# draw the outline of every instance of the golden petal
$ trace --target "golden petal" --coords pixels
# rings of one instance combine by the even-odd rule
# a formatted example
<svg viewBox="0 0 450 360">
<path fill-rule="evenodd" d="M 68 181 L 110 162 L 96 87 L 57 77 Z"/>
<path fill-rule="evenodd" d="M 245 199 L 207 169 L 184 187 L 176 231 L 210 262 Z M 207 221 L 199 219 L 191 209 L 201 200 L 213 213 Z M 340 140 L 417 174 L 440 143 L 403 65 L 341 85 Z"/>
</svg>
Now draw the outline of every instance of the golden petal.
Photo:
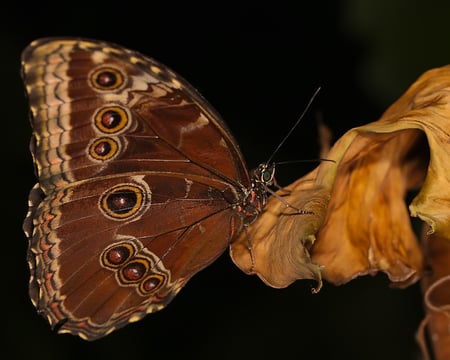
<svg viewBox="0 0 450 360">
<path fill-rule="evenodd" d="M 332 283 L 341 284 L 363 274 L 373 274 L 379 271 L 385 272 L 392 282 L 400 286 L 408 285 L 420 277 L 423 267 L 423 256 L 412 227 L 405 198 L 410 191 L 421 189 L 409 206 L 410 214 L 418 217 L 428 223 L 433 233 L 450 240 L 450 66 L 445 66 L 425 73 L 385 112 L 379 120 L 350 130 L 337 141 L 326 157 L 336 162 L 323 162 L 312 172 L 287 187 L 289 194 L 278 193 L 285 201 L 272 197 L 263 213 L 231 246 L 231 254 L 234 261 L 244 272 L 258 274 L 268 286 L 284 287 L 298 279 L 315 279 L 321 284 L 321 276 Z M 295 214 L 294 208 L 310 211 L 314 214 Z M 292 205 L 286 208 L 286 202 Z"/>
</svg>

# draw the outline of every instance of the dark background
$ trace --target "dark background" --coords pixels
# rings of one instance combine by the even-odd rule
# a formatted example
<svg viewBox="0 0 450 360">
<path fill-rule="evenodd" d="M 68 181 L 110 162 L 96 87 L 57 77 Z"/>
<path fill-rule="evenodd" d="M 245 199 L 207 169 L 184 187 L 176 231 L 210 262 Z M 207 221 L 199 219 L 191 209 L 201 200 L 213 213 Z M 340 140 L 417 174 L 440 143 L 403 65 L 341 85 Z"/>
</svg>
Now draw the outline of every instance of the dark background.
<svg viewBox="0 0 450 360">
<path fill-rule="evenodd" d="M 311 295 L 308 281 L 298 282 L 283 290 L 268 289 L 258 278 L 245 275 L 233 265 L 227 254 L 193 278 L 167 308 L 96 342 L 89 343 L 69 335 L 56 335 L 35 311 L 27 295 L 28 269 L 25 261 L 27 242 L 20 225 L 26 213 L 28 192 L 35 181 L 28 146 L 30 131 L 27 106 L 19 74 L 21 50 L 35 38 L 47 36 L 79 36 L 113 41 L 153 57 L 174 69 L 194 85 L 221 113 L 239 142 L 250 168 L 266 160 L 303 110 L 309 98 L 319 85 L 323 89 L 308 115 L 276 157 L 276 161 L 310 159 L 318 157 L 316 121 L 320 116 L 338 138 L 349 128 L 375 120 L 424 70 L 450 63 L 449 1 L 368 1 L 348 0 L 344 1 L 272 2 L 268 5 L 229 1 L 204 3 L 156 1 L 96 2 L 56 2 L 40 1 L 2 5 L 0 26 L 3 129 L 2 134 L 3 240 L 2 316 L 3 320 L 2 352 L 15 358 L 76 359 L 87 355 L 102 359 L 130 358 L 247 359 L 420 359 L 414 338 L 416 329 L 423 315 L 419 285 L 403 290 L 390 289 L 384 275 L 358 279 L 339 288 L 327 283 L 318 295 Z M 293 164 L 279 167 L 277 176 L 280 184 L 286 184 L 301 176 L 315 165 Z"/>
</svg>

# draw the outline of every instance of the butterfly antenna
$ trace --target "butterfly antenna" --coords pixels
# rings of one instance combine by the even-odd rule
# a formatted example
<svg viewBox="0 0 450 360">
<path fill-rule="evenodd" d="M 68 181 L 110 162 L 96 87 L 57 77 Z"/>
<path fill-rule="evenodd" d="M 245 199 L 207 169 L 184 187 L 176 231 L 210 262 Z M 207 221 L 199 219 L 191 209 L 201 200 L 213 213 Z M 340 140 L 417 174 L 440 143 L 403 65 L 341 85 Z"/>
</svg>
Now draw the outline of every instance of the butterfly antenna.
<svg viewBox="0 0 450 360">
<path fill-rule="evenodd" d="M 275 155 L 283 145 L 290 136 L 295 129 L 304 117 L 307 112 L 311 106 L 314 100 L 318 94 L 321 89 L 319 86 L 310 99 L 304 110 L 296 122 L 291 128 L 289 131 L 266 162 L 267 165 L 271 162 Z"/>
</svg>

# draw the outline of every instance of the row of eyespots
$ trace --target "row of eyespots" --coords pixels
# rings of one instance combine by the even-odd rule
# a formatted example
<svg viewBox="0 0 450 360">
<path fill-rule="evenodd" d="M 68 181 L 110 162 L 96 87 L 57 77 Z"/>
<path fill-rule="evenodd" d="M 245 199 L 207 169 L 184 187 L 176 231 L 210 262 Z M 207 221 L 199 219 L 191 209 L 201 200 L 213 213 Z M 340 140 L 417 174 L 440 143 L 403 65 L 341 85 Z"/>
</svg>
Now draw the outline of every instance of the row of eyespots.
<svg viewBox="0 0 450 360">
<path fill-rule="evenodd" d="M 118 105 L 109 105 L 99 109 L 94 116 L 94 125 L 99 132 L 106 135 L 94 139 L 89 146 L 88 153 L 93 159 L 101 161 L 111 160 L 121 151 L 121 144 L 117 137 L 110 136 L 116 135 L 122 132 L 129 126 L 130 122 L 129 112 L 124 108 Z M 90 86 L 100 92 L 112 92 L 122 88 L 125 84 L 125 77 L 123 73 L 117 69 L 109 66 L 105 66 L 94 70 L 89 77 Z"/>
<path fill-rule="evenodd" d="M 167 281 L 167 276 L 162 273 L 153 271 L 152 267 L 155 262 L 145 257 L 136 255 L 136 249 L 130 242 L 120 242 L 105 249 L 101 257 L 101 262 L 104 267 L 116 272 L 116 277 L 120 285 L 125 286 L 135 285 L 140 295 L 150 295 L 159 290 Z M 120 133 L 129 126 L 130 118 L 128 111 L 117 104 L 99 109 L 94 116 L 94 124 L 97 130 L 108 136 L 102 136 L 94 140 L 89 147 L 89 153 L 92 158 L 102 161 L 110 160 L 118 154 L 121 148 L 120 142 L 116 137 L 110 136 Z M 109 217 L 116 220 L 128 219 L 136 215 L 146 202 L 146 192 L 138 186 L 131 184 L 122 184 L 108 190 L 100 197 L 99 206 L 103 213 Z M 116 91 L 125 85 L 125 77 L 118 69 L 111 67 L 103 67 L 94 71 L 90 77 L 91 86 L 101 92 Z"/>
<path fill-rule="evenodd" d="M 136 285 L 140 294 L 143 295 L 148 295 L 154 293 L 162 287 L 166 282 L 166 278 L 165 274 L 154 272 L 151 270 L 153 262 L 144 257 L 136 256 L 136 250 L 134 246 L 127 242 L 123 241 L 106 248 L 101 257 L 101 261 L 103 266 L 111 270 L 116 272 L 119 283 L 123 286 L 132 285 Z"/>
</svg>

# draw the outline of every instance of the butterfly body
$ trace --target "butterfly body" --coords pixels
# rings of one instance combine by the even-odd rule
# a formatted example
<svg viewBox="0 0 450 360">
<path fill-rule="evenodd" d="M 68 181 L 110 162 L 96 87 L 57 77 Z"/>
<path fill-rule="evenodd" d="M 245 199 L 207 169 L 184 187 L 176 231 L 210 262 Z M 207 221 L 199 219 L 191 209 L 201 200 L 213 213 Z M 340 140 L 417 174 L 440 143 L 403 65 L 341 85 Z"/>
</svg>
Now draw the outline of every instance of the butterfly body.
<svg viewBox="0 0 450 360">
<path fill-rule="evenodd" d="M 23 226 L 29 239 L 30 295 L 37 309 L 60 331 L 78 335 L 85 339 L 94 340 L 167 305 L 189 278 L 220 256 L 246 225 L 255 219 L 267 201 L 265 183 L 252 180 L 237 144 L 224 122 L 209 104 L 183 79 L 168 68 L 152 59 L 116 45 L 92 40 L 68 39 L 41 39 L 32 43 L 22 54 L 23 76 L 30 103 L 33 132 L 31 147 L 39 181 L 30 194 L 30 209 Z"/>
</svg>

